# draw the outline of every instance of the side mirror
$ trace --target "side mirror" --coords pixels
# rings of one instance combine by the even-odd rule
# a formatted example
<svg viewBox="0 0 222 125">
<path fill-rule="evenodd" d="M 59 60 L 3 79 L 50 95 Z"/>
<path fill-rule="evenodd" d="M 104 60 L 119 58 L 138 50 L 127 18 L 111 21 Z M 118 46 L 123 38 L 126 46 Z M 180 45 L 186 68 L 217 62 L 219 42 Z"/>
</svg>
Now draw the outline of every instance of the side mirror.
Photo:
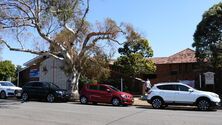
<svg viewBox="0 0 222 125">
<path fill-rule="evenodd" d="M 191 92 L 195 91 L 192 89 L 187 90 L 190 92 Z"/>
<path fill-rule="evenodd" d="M 107 89 L 107 92 L 110 93 L 112 91 L 109 89 Z"/>
</svg>

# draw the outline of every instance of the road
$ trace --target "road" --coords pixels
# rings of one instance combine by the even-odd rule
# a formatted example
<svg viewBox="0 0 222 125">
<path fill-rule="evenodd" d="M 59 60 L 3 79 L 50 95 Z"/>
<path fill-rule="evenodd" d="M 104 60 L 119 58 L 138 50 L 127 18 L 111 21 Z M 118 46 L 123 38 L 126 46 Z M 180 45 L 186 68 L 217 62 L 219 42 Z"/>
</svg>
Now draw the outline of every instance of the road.
<svg viewBox="0 0 222 125">
<path fill-rule="evenodd" d="M 20 101 L 12 100 L 6 100 L 0 99 L 0 125 L 222 125 L 222 110 L 204 112 L 198 111 L 193 107 L 170 107 L 166 109 L 159 110 L 155 110 L 148 106 L 138 106 L 118 107 L 114 107 L 110 105 L 82 105 L 78 103 L 74 102 L 62 103 L 50 103 L 33 101 L 22 103 Z"/>
</svg>

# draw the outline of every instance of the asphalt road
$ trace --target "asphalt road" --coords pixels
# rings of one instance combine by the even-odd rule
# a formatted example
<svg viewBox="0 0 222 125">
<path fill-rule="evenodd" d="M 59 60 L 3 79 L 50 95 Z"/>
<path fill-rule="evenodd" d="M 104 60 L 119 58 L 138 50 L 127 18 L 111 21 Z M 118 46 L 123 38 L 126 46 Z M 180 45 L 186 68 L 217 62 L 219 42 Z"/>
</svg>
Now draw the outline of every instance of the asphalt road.
<svg viewBox="0 0 222 125">
<path fill-rule="evenodd" d="M 65 103 L 50 103 L 33 101 L 22 103 L 20 101 L 12 100 L 6 100 L 0 99 L 0 125 L 222 125 L 222 110 L 204 112 L 198 111 L 193 107 L 170 107 L 166 109 L 160 110 L 155 110 L 148 106 L 140 106 L 118 107 L 114 107 L 110 105 L 82 105 L 78 103 L 71 102 Z"/>
</svg>

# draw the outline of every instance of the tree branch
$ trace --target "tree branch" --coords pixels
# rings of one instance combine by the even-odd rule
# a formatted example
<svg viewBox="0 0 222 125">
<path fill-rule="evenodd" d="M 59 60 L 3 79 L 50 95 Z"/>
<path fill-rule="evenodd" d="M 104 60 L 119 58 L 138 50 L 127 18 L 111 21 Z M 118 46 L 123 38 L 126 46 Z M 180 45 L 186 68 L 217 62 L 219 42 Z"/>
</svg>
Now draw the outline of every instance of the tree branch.
<svg viewBox="0 0 222 125">
<path fill-rule="evenodd" d="M 3 40 L 0 40 L 0 44 L 1 43 L 5 44 L 8 49 L 12 51 L 26 52 L 29 53 L 39 55 L 49 52 L 47 51 L 36 51 L 28 49 L 24 49 L 16 48 L 11 47 L 8 43 Z"/>
</svg>

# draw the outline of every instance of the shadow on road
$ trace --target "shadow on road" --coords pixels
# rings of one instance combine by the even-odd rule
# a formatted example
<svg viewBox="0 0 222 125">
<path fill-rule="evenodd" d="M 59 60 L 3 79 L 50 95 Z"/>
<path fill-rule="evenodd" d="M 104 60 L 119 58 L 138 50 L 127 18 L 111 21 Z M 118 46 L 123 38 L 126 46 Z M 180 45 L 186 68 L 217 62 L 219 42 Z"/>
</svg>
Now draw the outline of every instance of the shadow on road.
<svg viewBox="0 0 222 125">
<path fill-rule="evenodd" d="M 69 104 L 81 105 L 86 106 L 95 106 L 99 107 L 97 106 L 111 107 L 130 107 L 128 106 L 123 105 L 117 106 L 113 106 L 112 104 L 100 103 L 95 104 L 91 103 L 86 104 L 82 104 L 79 102 L 69 102 Z"/>
<path fill-rule="evenodd" d="M 179 111 L 196 111 L 203 112 L 203 111 L 199 111 L 195 106 L 169 106 L 163 109 L 155 109 L 153 110 L 164 110 Z M 140 106 L 136 106 L 136 108 L 145 109 L 153 109 L 152 107 L 151 105 L 146 106 L 142 105 Z M 206 112 L 214 112 L 217 110 L 208 110 L 210 111 L 205 111 Z"/>
<path fill-rule="evenodd" d="M 16 108 L 12 106 L 19 105 L 22 104 L 20 103 L 22 102 L 16 99 L 8 98 L 10 99 L 0 99 L 0 109 L 6 108 L 10 109 L 8 108 Z"/>
</svg>

